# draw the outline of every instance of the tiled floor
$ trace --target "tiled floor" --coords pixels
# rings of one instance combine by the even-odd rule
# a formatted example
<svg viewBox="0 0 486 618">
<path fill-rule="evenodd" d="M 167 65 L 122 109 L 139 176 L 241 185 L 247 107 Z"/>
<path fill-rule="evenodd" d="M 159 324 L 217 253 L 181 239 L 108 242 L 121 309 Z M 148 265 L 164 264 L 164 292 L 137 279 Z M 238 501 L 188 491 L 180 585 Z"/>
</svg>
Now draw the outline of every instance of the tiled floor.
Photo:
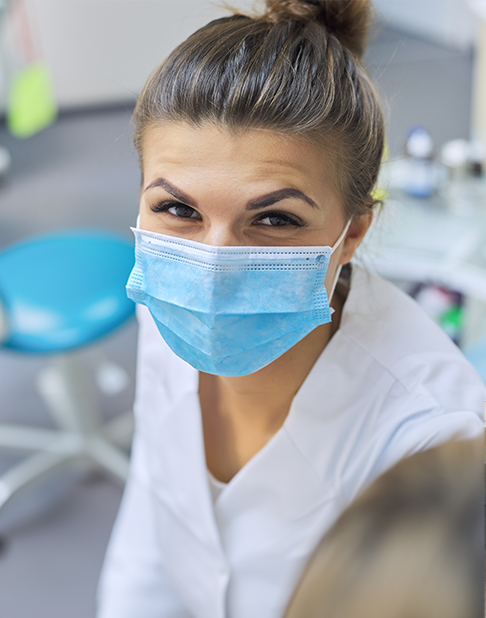
<svg viewBox="0 0 486 618">
<path fill-rule="evenodd" d="M 136 215 L 139 177 L 136 160 L 130 141 L 130 104 L 117 109 L 62 116 L 57 124 L 27 141 L 15 141 L 0 127 L 0 143 L 10 148 L 14 161 L 10 179 L 0 190 L 0 247 L 33 233 L 73 226 L 94 226 L 110 229 L 128 235 Z M 121 496 L 121 488 L 110 481 L 97 477 L 82 480 L 73 472 L 43 483 L 22 495 L 0 517 L 0 533 L 4 533 L 8 544 L 0 559 L 0 618 L 93 618 L 95 589 L 104 551 Z M 472 64 L 471 55 L 451 51 L 384 28 L 371 45 L 366 61 L 386 101 L 391 154 L 398 155 L 410 125 L 426 124 L 438 146 L 448 139 L 468 136 Z M 27 358 L 0 351 L 0 421 L 48 425 L 49 421 L 35 392 L 34 377 L 46 358 Z M 132 378 L 130 388 L 112 399 L 100 396 L 100 404 L 105 418 L 123 412 L 132 405 L 136 338 L 136 324 L 132 324 L 96 346 L 126 368 Z M 13 456 L 1 455 L 0 470 L 16 460 Z M 92 352 L 85 351 L 86 362 L 90 363 Z"/>
</svg>

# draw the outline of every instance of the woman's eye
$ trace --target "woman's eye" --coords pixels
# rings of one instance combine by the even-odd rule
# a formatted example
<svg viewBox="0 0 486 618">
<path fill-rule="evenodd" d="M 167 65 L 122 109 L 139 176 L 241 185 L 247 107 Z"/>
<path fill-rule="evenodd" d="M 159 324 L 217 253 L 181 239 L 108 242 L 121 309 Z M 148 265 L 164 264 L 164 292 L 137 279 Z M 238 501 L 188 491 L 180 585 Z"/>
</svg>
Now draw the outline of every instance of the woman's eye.
<svg viewBox="0 0 486 618">
<path fill-rule="evenodd" d="M 303 224 L 300 223 L 296 220 L 289 216 L 282 213 L 266 213 L 257 219 L 256 223 L 266 226 L 273 227 L 279 227 L 291 225 L 292 226 L 302 227 Z"/>
<path fill-rule="evenodd" d="M 176 204 L 167 209 L 170 213 L 178 217 L 185 218 L 199 218 L 199 214 L 191 207 L 181 204 Z"/>
<path fill-rule="evenodd" d="M 169 212 L 170 214 L 179 218 L 185 218 L 200 219 L 199 213 L 191 207 L 181 203 L 173 202 L 166 202 L 157 204 L 151 207 L 151 210 L 158 213 L 163 212 Z"/>
</svg>

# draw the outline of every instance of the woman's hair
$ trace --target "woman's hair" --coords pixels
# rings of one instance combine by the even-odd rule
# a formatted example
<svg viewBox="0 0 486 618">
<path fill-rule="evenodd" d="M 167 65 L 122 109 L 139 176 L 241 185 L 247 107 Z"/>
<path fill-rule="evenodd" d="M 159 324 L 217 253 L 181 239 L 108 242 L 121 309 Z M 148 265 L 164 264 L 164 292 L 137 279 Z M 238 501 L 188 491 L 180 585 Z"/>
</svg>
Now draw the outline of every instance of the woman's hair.
<svg viewBox="0 0 486 618">
<path fill-rule="evenodd" d="M 372 17 L 371 0 L 266 0 L 266 12 L 259 16 L 249 16 L 238 13 L 210 22 L 177 47 L 155 71 L 145 85 L 134 112 L 135 144 L 143 168 L 143 140 L 148 129 L 166 121 L 185 122 L 198 127 L 209 121 L 229 130 L 252 129 L 268 129 L 311 140 L 323 149 L 331 164 L 336 189 L 342 200 L 347 218 L 364 213 L 376 203 L 371 194 L 377 180 L 384 144 L 384 119 L 377 95 L 362 61 Z"/>
<path fill-rule="evenodd" d="M 376 481 L 347 508 L 323 539 L 314 553 L 287 609 L 285 618 L 483 618 L 484 606 L 484 490 L 484 446 L 481 440 L 452 442 L 412 456 L 400 462 Z"/>
</svg>

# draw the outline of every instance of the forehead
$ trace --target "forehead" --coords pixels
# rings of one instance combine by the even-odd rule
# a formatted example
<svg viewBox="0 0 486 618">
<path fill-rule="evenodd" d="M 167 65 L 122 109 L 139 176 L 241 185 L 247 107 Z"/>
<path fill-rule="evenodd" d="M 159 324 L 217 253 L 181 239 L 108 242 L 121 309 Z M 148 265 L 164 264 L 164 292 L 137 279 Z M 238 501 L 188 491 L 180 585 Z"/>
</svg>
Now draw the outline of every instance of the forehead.
<svg viewBox="0 0 486 618">
<path fill-rule="evenodd" d="M 145 181 L 149 181 L 164 172 L 186 172 L 213 175 L 232 176 L 241 180 L 279 179 L 324 187 L 330 183 L 332 175 L 331 162 L 324 150 L 313 143 L 298 137 L 287 135 L 270 130 L 257 129 L 231 130 L 209 123 L 199 127 L 184 123 L 171 122 L 149 128 L 145 136 L 143 150 L 143 169 Z"/>
</svg>

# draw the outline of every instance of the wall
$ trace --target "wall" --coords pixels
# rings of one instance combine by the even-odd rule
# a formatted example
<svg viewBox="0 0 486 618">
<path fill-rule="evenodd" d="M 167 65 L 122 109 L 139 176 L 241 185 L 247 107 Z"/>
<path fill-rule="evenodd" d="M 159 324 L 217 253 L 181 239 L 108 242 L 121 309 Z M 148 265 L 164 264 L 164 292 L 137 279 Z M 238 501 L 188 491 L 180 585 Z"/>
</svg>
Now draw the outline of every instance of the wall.
<svg viewBox="0 0 486 618">
<path fill-rule="evenodd" d="M 27 5 L 30 23 L 34 30 L 44 57 L 51 69 L 58 103 L 63 108 L 104 104 L 134 99 L 141 88 L 147 76 L 173 48 L 195 30 L 214 18 L 223 15 L 224 11 L 209 0 L 28 0 Z M 11 72 L 17 61 L 10 52 L 8 64 Z M 231 5 L 240 6 L 249 5 L 243 0 L 237 0 Z"/>
<path fill-rule="evenodd" d="M 470 0 L 373 0 L 376 9 L 381 18 L 390 25 L 410 33 L 425 37 L 445 46 L 463 50 L 469 49 L 473 45 L 476 35 L 476 19 L 470 7 Z"/>
<path fill-rule="evenodd" d="M 107 104 L 134 99 L 151 70 L 169 53 L 172 48 L 196 29 L 211 19 L 225 14 L 224 10 L 217 7 L 223 0 L 26 0 L 30 22 L 37 34 L 38 43 L 52 72 L 57 100 L 62 108 Z M 474 36 L 474 21 L 464 0 L 374 0 L 378 13 L 391 25 L 429 37 L 452 46 L 463 48 L 470 46 Z M 231 5 L 243 8 L 253 6 L 253 0 L 229 0 Z M 19 59 L 9 54 L 7 72 L 12 73 Z M 0 87 L 0 108 L 4 108 L 6 89 Z"/>
<path fill-rule="evenodd" d="M 475 75 L 473 93 L 473 103 L 472 118 L 473 128 L 486 146 L 486 5 L 483 20 L 480 25 L 480 31 L 476 56 L 475 69 Z"/>
</svg>

